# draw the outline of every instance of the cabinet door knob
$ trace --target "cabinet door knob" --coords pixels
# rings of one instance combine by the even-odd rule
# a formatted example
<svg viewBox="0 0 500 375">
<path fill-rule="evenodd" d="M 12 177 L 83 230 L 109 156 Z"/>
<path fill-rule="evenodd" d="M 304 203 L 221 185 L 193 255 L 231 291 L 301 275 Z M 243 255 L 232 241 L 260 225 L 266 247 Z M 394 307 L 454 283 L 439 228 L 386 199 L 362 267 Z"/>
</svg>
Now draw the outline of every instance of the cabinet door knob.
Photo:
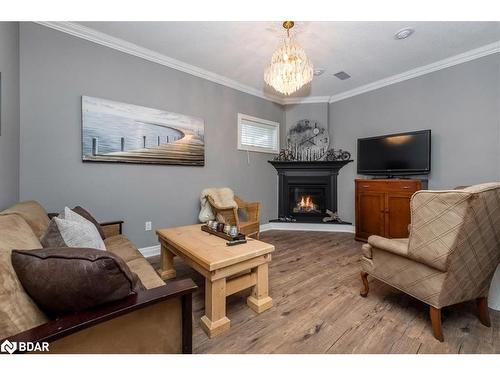
<svg viewBox="0 0 500 375">
<path fill-rule="evenodd" d="M 409 186 L 403 186 L 403 189 L 409 189 Z"/>
<path fill-rule="evenodd" d="M 361 187 L 365 188 L 369 188 L 369 185 L 364 185 Z"/>
</svg>

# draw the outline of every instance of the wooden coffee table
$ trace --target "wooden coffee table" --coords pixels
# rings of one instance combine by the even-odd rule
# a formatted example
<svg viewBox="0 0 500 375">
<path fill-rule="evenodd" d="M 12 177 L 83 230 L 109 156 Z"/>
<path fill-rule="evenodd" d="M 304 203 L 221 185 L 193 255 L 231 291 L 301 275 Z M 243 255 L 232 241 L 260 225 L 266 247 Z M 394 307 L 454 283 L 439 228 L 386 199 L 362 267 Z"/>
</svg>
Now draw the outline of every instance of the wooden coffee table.
<svg viewBox="0 0 500 375">
<path fill-rule="evenodd" d="M 256 312 L 260 313 L 272 307 L 272 299 L 269 295 L 268 286 L 268 264 L 271 260 L 271 252 L 274 251 L 274 246 L 261 241 L 249 238 L 247 243 L 234 246 L 226 246 L 226 240 L 202 231 L 199 224 L 188 226 L 156 230 L 161 246 L 161 268 L 159 273 L 163 280 L 174 278 L 176 273 L 173 267 L 173 259 L 176 254 L 187 264 L 205 277 L 205 314 L 201 319 L 201 326 L 210 338 L 218 335 L 230 328 L 230 321 L 226 316 L 226 297 L 242 290 L 252 287 L 251 295 L 247 299 L 247 305 Z"/>
</svg>

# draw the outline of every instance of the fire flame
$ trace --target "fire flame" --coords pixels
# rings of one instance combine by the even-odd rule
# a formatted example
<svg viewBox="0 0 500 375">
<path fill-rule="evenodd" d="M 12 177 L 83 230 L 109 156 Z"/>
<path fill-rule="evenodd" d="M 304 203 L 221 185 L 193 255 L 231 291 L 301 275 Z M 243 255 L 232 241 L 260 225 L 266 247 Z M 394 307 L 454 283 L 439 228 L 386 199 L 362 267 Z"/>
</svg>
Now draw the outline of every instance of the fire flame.
<svg viewBox="0 0 500 375">
<path fill-rule="evenodd" d="M 313 209 L 314 209 L 314 204 L 312 199 L 311 196 L 302 196 L 300 201 L 298 204 L 299 208 L 303 209 L 301 210 L 309 211 Z"/>
</svg>

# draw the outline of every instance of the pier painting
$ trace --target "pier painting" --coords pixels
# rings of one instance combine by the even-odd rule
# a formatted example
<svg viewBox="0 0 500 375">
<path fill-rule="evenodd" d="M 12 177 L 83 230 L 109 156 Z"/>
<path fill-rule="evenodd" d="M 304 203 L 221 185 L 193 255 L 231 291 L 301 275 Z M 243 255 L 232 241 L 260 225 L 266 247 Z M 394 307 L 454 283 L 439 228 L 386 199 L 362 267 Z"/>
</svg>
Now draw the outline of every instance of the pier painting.
<svg viewBox="0 0 500 375">
<path fill-rule="evenodd" d="M 194 117 L 141 106 L 123 103 L 92 97 L 82 96 L 82 161 L 112 162 L 198 166 L 204 166 L 204 123 L 202 119 Z"/>
</svg>

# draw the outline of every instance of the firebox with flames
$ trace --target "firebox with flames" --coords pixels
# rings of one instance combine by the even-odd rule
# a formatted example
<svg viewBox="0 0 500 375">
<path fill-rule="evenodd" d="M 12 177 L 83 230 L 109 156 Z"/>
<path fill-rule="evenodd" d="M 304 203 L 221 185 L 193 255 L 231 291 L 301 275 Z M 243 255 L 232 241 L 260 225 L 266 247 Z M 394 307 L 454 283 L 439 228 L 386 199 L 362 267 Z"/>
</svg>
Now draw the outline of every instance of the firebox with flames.
<svg viewBox="0 0 500 375">
<path fill-rule="evenodd" d="M 304 195 L 302 196 L 301 196 L 293 210 L 294 213 L 309 213 L 320 212 L 317 204 L 315 204 L 311 196 Z"/>
</svg>

